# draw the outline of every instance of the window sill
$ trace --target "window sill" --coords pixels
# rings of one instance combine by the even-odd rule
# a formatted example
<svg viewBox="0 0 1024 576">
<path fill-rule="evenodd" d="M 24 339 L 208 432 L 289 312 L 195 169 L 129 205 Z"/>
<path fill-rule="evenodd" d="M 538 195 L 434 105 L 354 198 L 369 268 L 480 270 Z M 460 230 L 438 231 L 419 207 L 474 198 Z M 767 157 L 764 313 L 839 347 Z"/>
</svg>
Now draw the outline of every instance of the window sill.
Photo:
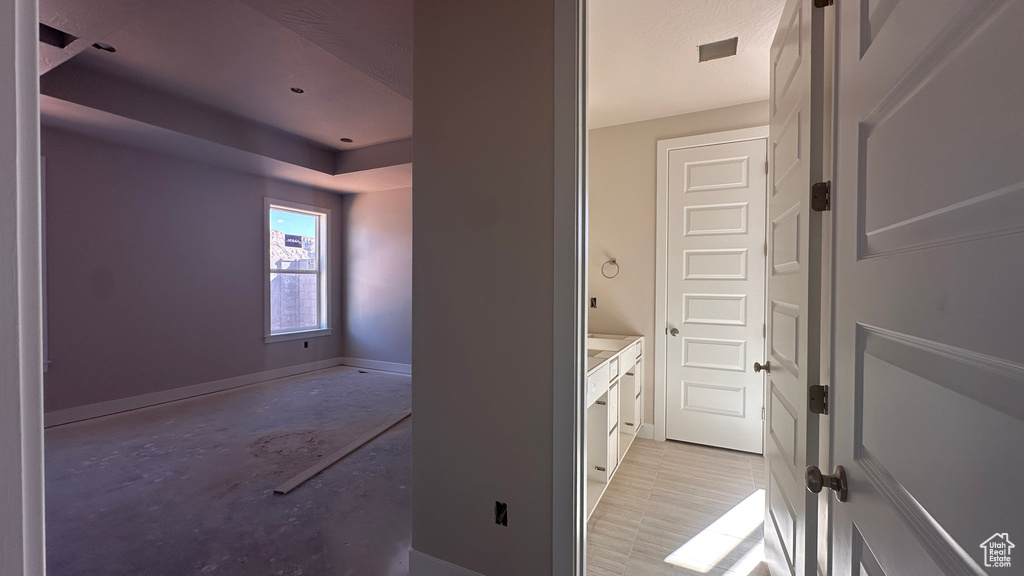
<svg viewBox="0 0 1024 576">
<path fill-rule="evenodd" d="M 331 335 L 333 330 L 329 329 L 318 329 L 269 335 L 265 336 L 264 343 L 271 343 L 294 340 L 306 339 Z"/>
</svg>

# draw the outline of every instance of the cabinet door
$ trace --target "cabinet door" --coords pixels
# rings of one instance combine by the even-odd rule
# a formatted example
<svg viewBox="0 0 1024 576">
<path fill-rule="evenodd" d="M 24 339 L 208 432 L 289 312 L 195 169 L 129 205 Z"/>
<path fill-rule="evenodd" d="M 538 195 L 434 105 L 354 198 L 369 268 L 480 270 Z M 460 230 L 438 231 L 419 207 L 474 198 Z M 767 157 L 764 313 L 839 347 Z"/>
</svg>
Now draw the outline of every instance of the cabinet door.
<svg viewBox="0 0 1024 576">
<path fill-rule="evenodd" d="M 608 435 L 607 470 L 608 477 L 610 478 L 616 467 L 618 462 L 619 448 L 619 433 L 617 429 L 615 429 Z"/>
<path fill-rule="evenodd" d="M 608 392 L 608 402 L 607 407 L 608 421 L 608 431 L 610 432 L 615 429 L 618 422 L 619 410 L 619 395 L 620 387 L 618 383 L 614 383 L 610 388 Z"/>
</svg>

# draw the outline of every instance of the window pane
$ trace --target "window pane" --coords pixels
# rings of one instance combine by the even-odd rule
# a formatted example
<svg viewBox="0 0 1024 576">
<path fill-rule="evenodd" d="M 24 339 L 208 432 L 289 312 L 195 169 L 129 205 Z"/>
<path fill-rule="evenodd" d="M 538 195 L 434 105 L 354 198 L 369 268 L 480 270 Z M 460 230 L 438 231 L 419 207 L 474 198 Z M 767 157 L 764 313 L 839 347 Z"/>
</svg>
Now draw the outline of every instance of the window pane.
<svg viewBox="0 0 1024 576">
<path fill-rule="evenodd" d="M 288 332 L 320 328 L 318 304 L 318 275 L 312 274 L 271 273 L 270 278 L 271 306 L 271 333 Z"/>
<path fill-rule="evenodd" d="M 318 218 L 313 215 L 272 208 L 270 212 L 270 264 L 272 269 L 295 270 L 318 270 L 317 240 L 318 228 L 317 224 Z"/>
</svg>

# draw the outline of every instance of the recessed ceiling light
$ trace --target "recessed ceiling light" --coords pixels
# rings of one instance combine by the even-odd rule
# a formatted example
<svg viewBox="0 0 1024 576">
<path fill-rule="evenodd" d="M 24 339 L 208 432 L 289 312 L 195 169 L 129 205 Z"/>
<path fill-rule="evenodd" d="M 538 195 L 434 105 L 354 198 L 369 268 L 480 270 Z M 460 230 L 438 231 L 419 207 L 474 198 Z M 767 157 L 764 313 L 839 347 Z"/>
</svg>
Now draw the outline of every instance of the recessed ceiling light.
<svg viewBox="0 0 1024 576">
<path fill-rule="evenodd" d="M 296 87 L 289 88 L 293 93 L 300 94 L 304 93 L 304 90 L 300 88 Z"/>
<path fill-rule="evenodd" d="M 699 52 L 699 62 L 705 62 L 710 60 L 733 56 L 737 54 L 738 37 L 734 37 L 728 39 L 702 45 L 698 46 Z"/>
<path fill-rule="evenodd" d="M 100 42 L 97 42 L 92 45 L 95 48 L 106 51 L 112 53 L 116 52 L 116 49 L 112 46 L 108 44 Z"/>
<path fill-rule="evenodd" d="M 346 143 L 351 143 L 354 141 L 350 138 L 341 138 L 340 141 Z"/>
</svg>

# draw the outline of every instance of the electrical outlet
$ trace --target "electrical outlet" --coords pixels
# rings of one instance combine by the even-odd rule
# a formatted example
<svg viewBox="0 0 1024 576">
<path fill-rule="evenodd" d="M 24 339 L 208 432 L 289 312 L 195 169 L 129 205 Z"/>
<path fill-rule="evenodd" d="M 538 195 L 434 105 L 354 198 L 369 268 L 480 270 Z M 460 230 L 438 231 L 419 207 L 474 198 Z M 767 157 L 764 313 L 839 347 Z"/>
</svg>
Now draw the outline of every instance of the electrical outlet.
<svg viewBox="0 0 1024 576">
<path fill-rule="evenodd" d="M 507 527 L 508 523 L 507 516 L 507 504 L 497 501 L 495 503 L 495 520 L 496 524 Z"/>
<path fill-rule="evenodd" d="M 597 298 L 595 297 L 591 297 L 590 300 L 590 307 L 593 308 L 597 308 Z"/>
</svg>

